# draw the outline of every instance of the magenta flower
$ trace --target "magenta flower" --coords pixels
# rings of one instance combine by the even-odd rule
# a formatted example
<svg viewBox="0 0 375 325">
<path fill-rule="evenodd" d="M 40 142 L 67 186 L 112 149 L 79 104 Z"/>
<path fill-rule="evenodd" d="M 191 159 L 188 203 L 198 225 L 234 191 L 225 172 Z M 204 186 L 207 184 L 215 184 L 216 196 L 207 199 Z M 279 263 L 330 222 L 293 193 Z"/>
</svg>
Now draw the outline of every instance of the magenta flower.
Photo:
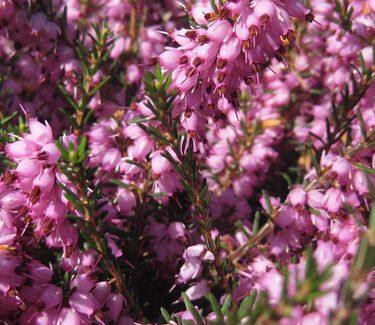
<svg viewBox="0 0 375 325">
<path fill-rule="evenodd" d="M 288 199 L 292 205 L 292 206 L 297 207 L 303 207 L 305 203 L 306 199 L 306 193 L 303 189 L 299 188 L 295 188 L 289 193 L 288 198 Z"/>
<path fill-rule="evenodd" d="M 333 319 L 338 323 L 373 324 L 375 290 L 371 289 L 374 272 L 371 258 L 375 155 L 374 64 L 375 2 L 371 0 L 334 1 L 251 0 L 141 1 L 123 0 L 64 1 L 0 0 L 0 171 L 0 320 L 6 324 L 139 324 L 163 322 L 160 306 L 167 323 L 236 323 L 327 324 Z M 249 305 L 253 292 L 257 293 L 252 309 Z"/>
<path fill-rule="evenodd" d="M 211 13 L 211 8 L 197 4 L 192 6 L 191 12 L 197 24 L 204 24 L 208 26 L 207 30 L 200 28 L 193 30 L 176 30 L 171 36 L 179 45 L 178 49 L 168 50 L 161 55 L 159 60 L 163 68 L 172 72 L 173 86 L 185 97 L 187 103 L 189 94 L 200 93 L 211 104 L 215 106 L 215 101 L 223 95 L 232 101 L 231 94 L 243 83 L 250 86 L 258 77 L 258 66 L 276 57 L 280 61 L 285 50 L 282 39 L 292 42 L 296 39 L 290 21 L 292 17 L 309 20 L 313 18 L 300 2 L 296 4 L 284 3 L 283 4 L 273 1 L 256 1 L 250 4 L 245 1 L 238 1 L 237 3 L 229 2 L 220 7 L 220 14 Z"/>
<path fill-rule="evenodd" d="M 343 196 L 342 192 L 338 189 L 334 188 L 330 188 L 326 193 L 323 200 L 324 207 L 328 209 L 328 211 L 335 213 L 339 211 L 343 204 Z"/>
</svg>

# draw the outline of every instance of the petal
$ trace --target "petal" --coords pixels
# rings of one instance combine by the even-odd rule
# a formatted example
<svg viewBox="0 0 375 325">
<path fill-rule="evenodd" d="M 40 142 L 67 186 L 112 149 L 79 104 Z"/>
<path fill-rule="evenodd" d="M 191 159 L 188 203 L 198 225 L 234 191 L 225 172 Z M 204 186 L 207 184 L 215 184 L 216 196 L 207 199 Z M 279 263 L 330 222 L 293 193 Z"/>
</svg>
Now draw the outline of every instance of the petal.
<svg viewBox="0 0 375 325">
<path fill-rule="evenodd" d="M 80 325 L 81 323 L 79 315 L 73 310 L 70 308 L 63 308 L 59 313 L 58 320 L 58 324 L 65 325 Z"/>
<path fill-rule="evenodd" d="M 90 316 L 93 314 L 94 310 L 94 303 L 92 298 L 89 294 L 85 294 L 76 292 L 70 296 L 69 301 L 70 306 L 76 311 L 85 315 Z"/>
</svg>

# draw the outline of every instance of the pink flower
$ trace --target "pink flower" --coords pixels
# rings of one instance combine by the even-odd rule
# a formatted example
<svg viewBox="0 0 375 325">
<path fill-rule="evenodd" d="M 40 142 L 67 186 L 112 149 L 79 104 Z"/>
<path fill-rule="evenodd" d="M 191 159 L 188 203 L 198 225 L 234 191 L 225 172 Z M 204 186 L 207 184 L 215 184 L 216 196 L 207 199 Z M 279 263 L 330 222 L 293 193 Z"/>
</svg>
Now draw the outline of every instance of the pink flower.
<svg viewBox="0 0 375 325">
<path fill-rule="evenodd" d="M 123 296 L 119 293 L 113 293 L 108 297 L 107 301 L 107 305 L 109 309 L 109 316 L 111 320 L 117 321 L 121 312 L 123 308 L 124 302 L 126 305 L 126 302 Z"/>
<path fill-rule="evenodd" d="M 102 163 L 103 167 L 106 171 L 110 171 L 116 168 L 118 165 L 121 159 L 121 155 L 120 151 L 116 148 L 110 148 L 104 153 Z"/>
<path fill-rule="evenodd" d="M 115 236 L 108 234 L 106 234 L 105 237 L 108 243 L 108 245 L 114 257 L 115 256 L 117 258 L 121 257 L 123 254 L 121 250 L 119 248 L 114 240 Z"/>
<path fill-rule="evenodd" d="M 199 27 L 192 30 L 182 30 L 176 31 L 170 36 L 181 46 L 174 50 L 168 50 L 161 54 L 160 59 L 161 66 L 172 73 L 173 85 L 186 99 L 190 93 L 203 94 L 202 102 L 209 101 L 214 104 L 221 97 L 225 97 L 230 100 L 230 94 L 243 82 L 251 85 L 252 76 L 258 73 L 256 66 L 265 62 L 276 56 L 280 61 L 283 50 L 282 38 L 287 39 L 293 42 L 295 38 L 290 21 L 292 16 L 304 19 L 308 12 L 301 2 L 294 4 L 280 4 L 273 1 L 257 1 L 250 4 L 244 0 L 236 3 L 230 2 L 223 4 L 221 10 L 227 15 L 223 17 L 205 16 L 212 10 L 201 4 L 192 5 L 191 14 L 198 24 L 204 24 L 208 26 L 207 30 Z M 199 83 L 200 78 L 205 82 Z"/>
<path fill-rule="evenodd" d="M 345 185 L 349 182 L 349 178 L 352 167 L 350 163 L 347 159 L 343 158 L 341 158 L 335 162 L 334 163 L 331 168 L 332 172 L 336 173 L 340 184 Z"/>
<path fill-rule="evenodd" d="M 81 323 L 79 315 L 73 309 L 69 308 L 64 308 L 62 309 L 61 309 L 58 315 L 58 323 L 59 321 L 62 325 L 63 324 L 80 325 Z"/>
<path fill-rule="evenodd" d="M 187 283 L 189 280 L 194 279 L 198 277 L 202 270 L 201 259 L 198 257 L 192 257 L 185 261 L 185 262 L 181 268 L 178 277 L 178 281 L 182 283 Z"/>
<path fill-rule="evenodd" d="M 152 153 L 151 158 L 151 165 L 153 173 L 157 175 L 160 175 L 172 169 L 171 163 L 168 160 L 168 159 L 162 156 L 162 151 L 156 151 Z"/>
<path fill-rule="evenodd" d="M 35 324 L 41 325 L 45 325 L 57 323 L 57 310 L 54 308 L 50 309 L 47 309 L 38 313 L 32 320 L 34 323 Z M 31 319 L 27 322 L 30 323 Z"/>
<path fill-rule="evenodd" d="M 44 290 L 41 295 L 41 299 L 45 306 L 45 308 L 49 308 L 59 306 L 61 305 L 63 297 L 63 290 L 60 288 L 54 285 L 49 285 Z"/>
<path fill-rule="evenodd" d="M 303 317 L 301 321 L 301 325 L 309 325 L 320 324 L 324 325 L 328 324 L 328 319 L 318 312 L 313 312 L 315 313 L 311 313 L 304 316 Z"/>
<path fill-rule="evenodd" d="M 281 297 L 283 279 L 279 272 L 278 273 L 275 269 L 271 269 L 270 271 L 262 274 L 258 282 L 262 289 L 268 292 L 270 303 L 273 304 L 277 303 Z"/>
<path fill-rule="evenodd" d="M 311 207 L 317 209 L 321 208 L 323 205 L 324 194 L 320 191 L 318 190 L 312 190 L 307 193 L 307 204 Z"/>
<path fill-rule="evenodd" d="M 89 294 L 78 293 L 80 292 L 76 292 L 71 295 L 69 299 L 69 303 L 72 309 L 77 312 L 85 315 L 90 316 L 93 314 L 94 310 L 94 304 L 92 295 L 88 293 Z"/>
<path fill-rule="evenodd" d="M 314 256 L 318 264 L 318 268 L 320 272 L 323 272 L 326 268 L 334 263 L 333 247 L 333 243 L 331 242 L 318 241 L 317 246 L 317 248 L 314 253 Z"/>
<path fill-rule="evenodd" d="M 168 50 L 164 52 L 159 56 L 160 64 L 168 69 L 172 69 L 170 70 L 176 69 L 179 65 L 181 61 L 182 55 L 183 55 L 180 51 L 176 50 L 172 49 L 174 50 Z"/>
<path fill-rule="evenodd" d="M 186 283 L 190 280 L 198 277 L 202 270 L 202 261 L 207 260 L 213 260 L 214 258 L 211 252 L 207 251 L 202 243 L 197 245 L 191 246 L 186 249 L 183 256 L 185 260 L 185 262 L 181 268 L 178 277 L 178 281 L 182 283 Z"/>
<path fill-rule="evenodd" d="M 186 231 L 185 226 L 183 223 L 179 222 L 173 222 L 169 224 L 168 229 L 168 233 L 171 238 L 175 240 L 177 240 L 181 238 L 185 238 L 186 236 Z"/>
<path fill-rule="evenodd" d="M 44 125 L 32 117 L 28 122 L 31 134 L 26 134 L 25 137 L 26 139 L 34 142 L 40 145 L 41 145 L 53 142 L 53 139 L 52 130 L 47 121 L 45 125 Z"/>
<path fill-rule="evenodd" d="M 362 195 L 369 192 L 368 183 L 368 182 L 372 180 L 368 180 L 365 173 L 363 171 L 359 170 L 356 170 L 353 176 L 353 185 L 355 189 L 359 194 L 360 195 Z"/>
<path fill-rule="evenodd" d="M 297 212 L 292 208 L 282 208 L 279 212 L 276 218 L 276 221 L 279 226 L 283 228 L 287 227 L 293 224 L 296 220 L 297 216 Z"/>
<path fill-rule="evenodd" d="M 326 193 L 323 200 L 324 207 L 329 211 L 335 213 L 339 211 L 343 204 L 343 196 L 342 192 L 338 189 L 334 188 L 329 188 Z"/>
<path fill-rule="evenodd" d="M 126 214 L 130 213 L 135 206 L 136 204 L 136 200 L 134 194 L 129 190 L 120 188 L 117 194 L 117 203 L 119 208 L 121 212 Z"/>
<path fill-rule="evenodd" d="M 196 300 L 202 298 L 205 294 L 209 292 L 209 287 L 207 281 L 201 281 L 191 286 L 186 290 L 186 294 L 189 298 L 191 300 Z"/>
<path fill-rule="evenodd" d="M 294 188 L 288 195 L 288 199 L 291 204 L 295 207 L 298 206 L 303 207 L 305 203 L 306 199 L 306 193 L 302 188 L 298 187 L 296 188 Z"/>
</svg>

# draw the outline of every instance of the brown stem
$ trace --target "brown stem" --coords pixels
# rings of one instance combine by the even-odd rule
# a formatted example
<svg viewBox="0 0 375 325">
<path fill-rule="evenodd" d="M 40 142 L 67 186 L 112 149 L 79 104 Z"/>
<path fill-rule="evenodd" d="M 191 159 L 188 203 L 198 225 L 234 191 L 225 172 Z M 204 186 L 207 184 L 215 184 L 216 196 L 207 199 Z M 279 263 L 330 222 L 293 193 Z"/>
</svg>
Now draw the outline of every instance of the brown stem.
<svg viewBox="0 0 375 325">
<path fill-rule="evenodd" d="M 136 46 L 137 32 L 137 15 L 136 2 L 133 2 L 131 11 L 130 20 L 129 32 L 131 40 L 130 46 L 130 50 L 131 52 L 135 52 L 136 51 L 135 44 Z"/>
<path fill-rule="evenodd" d="M 259 231 L 256 235 L 252 236 L 245 244 L 239 247 L 232 253 L 227 257 L 230 260 L 234 263 L 236 263 L 239 259 L 245 255 L 248 250 L 256 246 L 270 234 L 273 232 L 274 228 L 274 224 L 270 219 Z"/>
<path fill-rule="evenodd" d="M 93 233 L 93 237 L 95 244 L 95 249 L 100 255 L 108 271 L 111 275 L 118 291 L 124 296 L 128 304 L 126 308 L 129 312 L 129 308 L 133 308 L 136 313 L 138 319 L 142 319 L 142 312 L 138 305 L 135 302 L 132 296 L 130 295 L 125 283 L 123 276 L 118 268 L 114 265 L 112 256 L 106 253 L 102 242 L 104 238 L 104 234 Z M 83 203 L 84 209 L 84 218 L 86 222 L 91 225 L 86 229 L 90 234 L 90 229 L 94 229 L 97 230 L 98 228 L 95 218 L 89 206 L 90 199 L 83 190 L 84 186 L 80 180 L 76 180 L 79 192 L 80 198 Z"/>
<path fill-rule="evenodd" d="M 201 200 L 199 196 L 201 185 L 200 181 L 195 181 L 192 176 L 186 179 L 193 193 L 192 203 L 196 210 L 202 212 L 198 216 L 200 220 L 198 220 L 198 225 L 199 223 L 201 233 L 205 240 L 207 248 L 211 252 L 214 257 L 214 262 L 213 260 L 214 267 L 224 286 L 226 292 L 229 293 L 231 292 L 227 277 L 223 268 L 223 262 L 221 258 L 217 248 L 211 236 L 210 229 L 208 222 L 210 218 L 209 213 L 206 207 Z M 191 175 L 193 174 L 189 165 L 187 168 L 183 162 L 181 165 L 185 170 L 185 175 Z M 183 161 L 183 157 L 178 150 L 175 150 L 176 155 L 179 156 L 180 161 Z"/>
<path fill-rule="evenodd" d="M 212 239 L 209 229 L 202 229 L 202 234 L 205 239 L 207 243 L 207 246 L 214 257 L 214 267 L 218 275 L 223 282 L 224 287 L 226 292 L 229 293 L 231 292 L 229 285 L 225 272 L 222 266 L 222 260 L 216 248 L 213 240 Z"/>
<path fill-rule="evenodd" d="M 75 135 L 80 136 L 82 132 L 82 127 L 84 115 L 84 112 L 80 110 L 79 109 L 76 113 L 76 121 L 78 128 L 77 127 L 74 131 Z"/>
</svg>

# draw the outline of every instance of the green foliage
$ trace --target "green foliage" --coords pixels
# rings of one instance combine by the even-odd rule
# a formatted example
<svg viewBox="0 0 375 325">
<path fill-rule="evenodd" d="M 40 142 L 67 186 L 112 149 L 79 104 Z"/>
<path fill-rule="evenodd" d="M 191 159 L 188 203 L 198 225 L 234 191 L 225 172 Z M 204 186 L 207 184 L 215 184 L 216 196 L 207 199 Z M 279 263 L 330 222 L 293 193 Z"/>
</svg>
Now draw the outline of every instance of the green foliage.
<svg viewBox="0 0 375 325">
<path fill-rule="evenodd" d="M 12 134 L 17 136 L 24 128 L 24 124 L 23 119 L 20 118 L 18 127 L 12 124 L 12 123 L 17 115 L 17 111 L 9 115 L 5 116 L 0 111 L 0 153 L 4 149 L 6 144 L 14 141 Z M 0 171 L 1 173 L 8 168 L 10 162 L 4 155 L 0 154 Z"/>
<path fill-rule="evenodd" d="M 84 45 L 84 39 L 75 41 L 75 51 L 81 65 L 82 70 L 82 74 L 76 73 L 75 77 L 78 81 L 77 86 L 80 92 L 77 97 L 73 97 L 62 83 L 58 86 L 61 93 L 67 102 L 71 107 L 75 113 L 73 117 L 67 110 L 62 109 L 63 113 L 77 132 L 84 125 L 85 125 L 92 115 L 92 110 L 87 111 L 87 105 L 92 98 L 107 85 L 111 78 L 111 76 L 107 75 L 97 84 L 93 84 L 93 79 L 96 73 L 105 65 L 109 58 L 110 53 L 116 40 L 113 34 L 108 28 L 106 21 L 103 21 L 101 25 L 93 24 L 94 35 L 88 33 L 88 37 L 92 40 L 93 44 L 90 49 Z"/>
</svg>

